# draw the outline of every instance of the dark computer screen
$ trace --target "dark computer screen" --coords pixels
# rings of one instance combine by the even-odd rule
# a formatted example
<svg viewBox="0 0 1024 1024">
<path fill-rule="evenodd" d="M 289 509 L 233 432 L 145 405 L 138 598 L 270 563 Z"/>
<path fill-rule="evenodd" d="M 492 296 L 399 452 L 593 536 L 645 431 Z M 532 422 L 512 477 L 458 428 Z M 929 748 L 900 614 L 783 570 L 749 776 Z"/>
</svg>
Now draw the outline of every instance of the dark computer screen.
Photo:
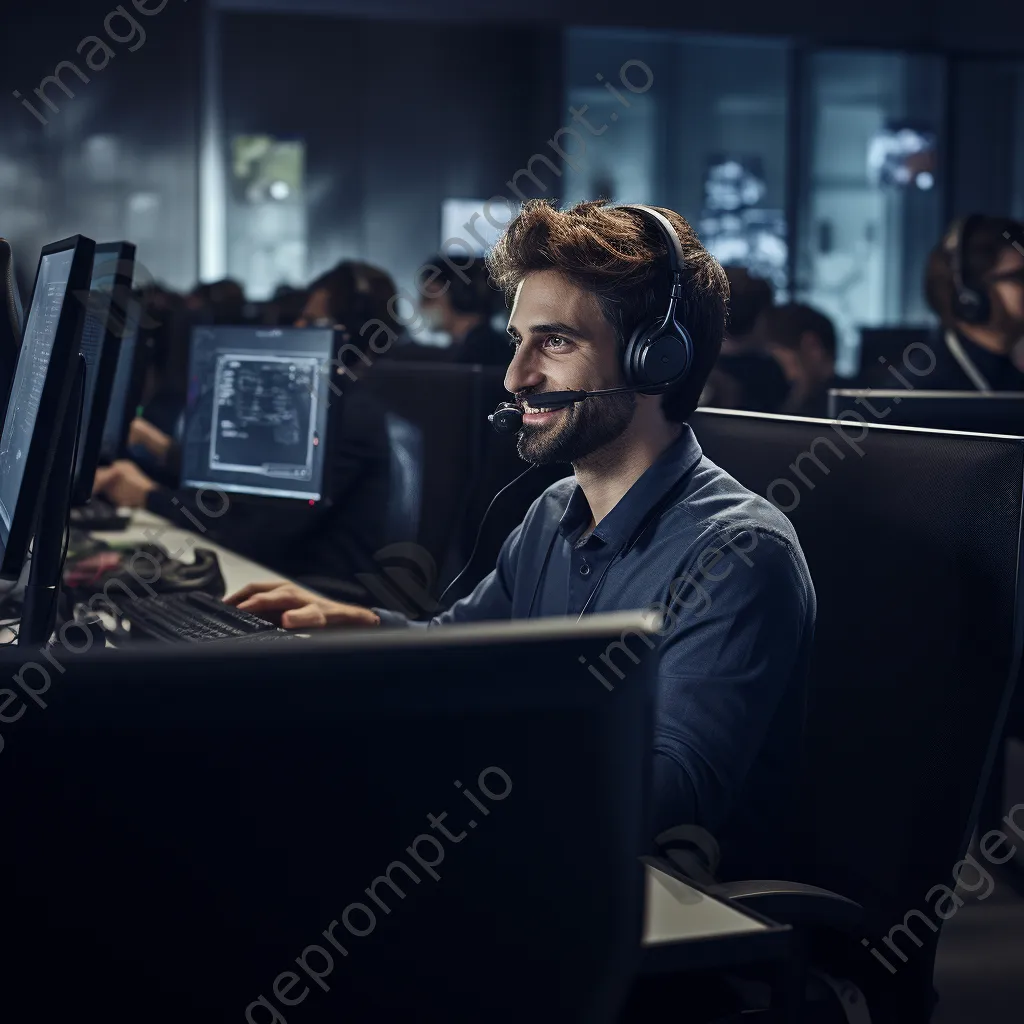
<svg viewBox="0 0 1024 1024">
<path fill-rule="evenodd" d="M 829 393 L 829 412 L 833 418 L 846 416 L 884 424 L 1020 436 L 1024 434 L 1024 393 L 1010 392 L 993 393 L 938 391 L 831 389 Z"/>
<path fill-rule="evenodd" d="M 273 498 L 293 498 L 320 501 L 324 495 L 324 456 L 330 394 L 328 376 L 336 337 L 331 329 L 203 327 L 193 329 L 190 355 L 189 380 L 182 451 L 182 485 L 191 488 L 216 488 L 224 491 Z"/>
<path fill-rule="evenodd" d="M 134 246 L 121 242 L 96 245 L 91 275 L 89 292 L 85 299 L 85 313 L 80 350 L 85 359 L 86 366 L 81 418 L 81 426 L 76 459 L 73 504 L 85 504 L 91 495 L 93 479 L 120 346 L 122 311 L 118 308 L 131 284 L 134 261 Z"/>
<path fill-rule="evenodd" d="M 124 326 L 100 446 L 100 458 L 111 462 L 120 455 L 125 438 L 125 426 L 132 382 L 139 322 L 139 302 L 133 299 L 128 303 L 125 311 Z"/>
<path fill-rule="evenodd" d="M 35 430 L 41 399 L 75 254 L 74 248 L 44 255 L 41 259 L 36 284 L 23 333 L 22 344 L 0 440 L 0 540 L 5 547 L 10 539 L 10 530 L 25 472 L 25 465 Z"/>
</svg>

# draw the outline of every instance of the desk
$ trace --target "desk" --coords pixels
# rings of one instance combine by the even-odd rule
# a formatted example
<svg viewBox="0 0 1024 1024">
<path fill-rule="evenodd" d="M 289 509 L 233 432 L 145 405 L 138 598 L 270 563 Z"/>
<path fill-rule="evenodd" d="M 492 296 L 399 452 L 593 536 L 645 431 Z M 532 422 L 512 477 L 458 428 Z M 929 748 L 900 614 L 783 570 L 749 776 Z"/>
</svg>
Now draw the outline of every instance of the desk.
<svg viewBox="0 0 1024 1024">
<path fill-rule="evenodd" d="M 634 994 L 641 993 L 640 1012 L 636 1019 L 648 1020 L 678 1014 L 697 975 L 721 972 L 739 977 L 752 973 L 768 985 L 772 1010 L 782 1014 L 771 1019 L 797 1020 L 803 996 L 803 980 L 798 959 L 794 957 L 791 927 L 779 925 L 704 892 L 646 859 L 645 921 L 642 939 L 642 960 Z"/>
<path fill-rule="evenodd" d="M 787 926 L 780 926 L 711 896 L 648 862 L 646 866 L 644 931 L 642 938 L 644 973 L 654 973 L 723 968 L 762 961 L 783 961 L 789 956 L 791 929 Z"/>
<path fill-rule="evenodd" d="M 135 510 L 130 526 L 124 531 L 95 532 L 90 535 L 112 547 L 132 551 L 147 543 L 162 545 L 171 556 L 187 563 L 193 561 L 195 548 L 200 547 L 212 550 L 216 553 L 225 582 L 227 595 L 233 593 L 248 583 L 263 581 L 276 581 L 287 582 L 286 578 L 275 572 L 245 558 L 204 537 L 200 533 L 183 529 L 162 518 L 144 510 Z M 9 629 L 0 627 L 0 645 L 9 642 L 13 634 Z M 140 574 L 144 574 L 146 569 L 140 569 Z"/>
<path fill-rule="evenodd" d="M 130 525 L 125 531 L 96 532 L 91 535 L 113 547 L 135 549 L 146 543 L 160 544 L 171 556 L 189 562 L 196 547 L 206 548 L 216 552 L 229 595 L 248 583 L 260 581 L 276 581 L 287 582 L 286 578 L 215 543 L 196 532 L 183 529 L 162 518 L 144 510 L 135 510 Z"/>
</svg>

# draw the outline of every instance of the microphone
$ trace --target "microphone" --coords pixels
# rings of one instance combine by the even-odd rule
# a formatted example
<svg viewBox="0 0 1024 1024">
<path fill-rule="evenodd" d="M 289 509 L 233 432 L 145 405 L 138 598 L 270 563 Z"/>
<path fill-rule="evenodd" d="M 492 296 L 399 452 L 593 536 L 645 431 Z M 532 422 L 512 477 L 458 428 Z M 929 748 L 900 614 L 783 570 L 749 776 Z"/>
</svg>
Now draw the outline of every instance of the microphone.
<svg viewBox="0 0 1024 1024">
<path fill-rule="evenodd" d="M 644 387 L 630 386 L 590 391 L 577 390 L 571 391 L 554 391 L 528 396 L 529 403 L 532 408 L 545 411 L 564 408 L 593 397 L 641 391 Z M 503 402 L 497 407 L 494 413 L 488 415 L 488 420 L 496 431 L 503 434 L 513 434 L 522 429 L 524 414 L 518 403 Z"/>
</svg>

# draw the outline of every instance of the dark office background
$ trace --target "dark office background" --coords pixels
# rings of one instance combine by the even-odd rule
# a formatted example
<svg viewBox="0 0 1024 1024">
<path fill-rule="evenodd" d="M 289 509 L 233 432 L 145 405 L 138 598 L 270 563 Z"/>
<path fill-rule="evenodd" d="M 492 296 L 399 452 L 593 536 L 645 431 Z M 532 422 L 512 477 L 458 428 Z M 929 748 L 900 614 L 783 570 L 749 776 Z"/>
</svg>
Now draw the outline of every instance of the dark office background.
<svg viewBox="0 0 1024 1024">
<path fill-rule="evenodd" d="M 772 280 L 778 293 L 811 302 L 833 317 L 841 334 L 840 373 L 853 369 L 859 326 L 928 323 L 920 285 L 924 258 L 952 214 L 971 209 L 1024 216 L 1024 15 L 1011 4 L 882 0 L 815 7 L 794 0 L 695 5 L 597 0 L 456 0 L 430 5 L 409 0 L 172 0 L 149 18 L 124 5 L 147 34 L 143 46 L 107 40 L 116 56 L 100 71 L 89 71 L 74 49 L 82 38 L 103 33 L 110 3 L 48 1 L 19 10 L 0 40 L 0 66 L 8 88 L 0 123 L 0 234 L 11 239 L 25 271 L 44 242 L 79 231 L 99 239 L 130 237 L 150 275 L 176 290 L 229 275 L 243 282 L 251 299 L 265 299 L 279 283 L 303 284 L 341 258 L 358 256 L 385 267 L 411 293 L 414 270 L 483 199 L 513 195 L 507 182 L 535 153 L 554 158 L 557 170 L 535 163 L 543 189 L 518 179 L 525 190 L 566 201 L 597 195 L 672 206 L 687 215 L 723 261 L 747 263 Z M 902 188 L 871 179 L 867 153 L 880 132 L 907 126 L 935 135 L 935 170 Z M 583 103 L 596 124 L 613 112 L 622 114 L 568 166 L 546 144 Z M 62 76 L 75 98 L 48 89 L 58 108 L 45 126 L 20 104 L 61 61 L 73 59 L 90 77 L 86 85 L 67 69 Z M 707 186 L 724 167 L 738 167 L 754 183 L 740 210 L 718 210 Z M 626 61 L 643 61 L 654 81 L 626 110 L 605 88 Z"/>
</svg>

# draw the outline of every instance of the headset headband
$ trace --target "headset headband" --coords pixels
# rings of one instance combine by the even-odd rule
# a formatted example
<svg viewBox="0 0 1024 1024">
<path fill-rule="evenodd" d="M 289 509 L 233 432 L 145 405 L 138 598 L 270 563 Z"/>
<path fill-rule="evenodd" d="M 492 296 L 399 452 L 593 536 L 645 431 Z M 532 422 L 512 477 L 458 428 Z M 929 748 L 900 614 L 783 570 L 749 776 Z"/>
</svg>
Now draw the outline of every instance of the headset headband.
<svg viewBox="0 0 1024 1024">
<path fill-rule="evenodd" d="M 966 247 L 969 236 L 978 223 L 983 218 L 978 214 L 972 214 L 964 218 L 958 219 L 954 224 L 947 239 L 947 250 L 950 260 L 954 288 L 958 296 L 968 291 L 974 291 L 973 287 L 968 285 L 966 279 Z"/>
<path fill-rule="evenodd" d="M 655 223 L 666 243 L 670 268 L 674 276 L 679 275 L 685 262 L 679 237 L 671 223 L 665 216 L 653 208 L 640 204 L 623 204 L 617 209 L 629 209 L 639 212 Z"/>
</svg>

